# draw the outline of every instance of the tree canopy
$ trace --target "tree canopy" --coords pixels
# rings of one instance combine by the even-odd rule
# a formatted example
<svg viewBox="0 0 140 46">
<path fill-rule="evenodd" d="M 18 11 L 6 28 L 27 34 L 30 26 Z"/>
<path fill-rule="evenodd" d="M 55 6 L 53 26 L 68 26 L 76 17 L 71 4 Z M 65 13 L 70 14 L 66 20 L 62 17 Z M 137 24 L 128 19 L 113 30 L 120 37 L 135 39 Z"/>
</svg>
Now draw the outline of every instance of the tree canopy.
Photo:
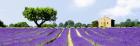
<svg viewBox="0 0 140 46">
<path fill-rule="evenodd" d="M 25 7 L 25 10 L 23 12 L 24 17 L 28 19 L 30 21 L 34 21 L 34 23 L 38 26 L 36 27 L 41 27 L 41 25 L 47 21 L 56 21 L 57 17 L 56 18 L 57 12 L 57 11 L 52 8 L 48 7 L 43 7 L 45 8 L 41 7 L 36 8 L 30 7 Z"/>
<path fill-rule="evenodd" d="M 80 28 L 82 27 L 82 23 L 80 22 L 79 22 L 75 24 L 75 28 L 81 27 Z"/>
<path fill-rule="evenodd" d="M 73 20 L 69 20 L 65 22 L 64 27 L 69 27 L 67 28 L 74 27 L 74 21 Z"/>
<path fill-rule="evenodd" d="M 96 20 L 97 21 L 92 21 L 92 27 L 98 27 L 98 21 Z"/>
<path fill-rule="evenodd" d="M 64 24 L 63 23 L 59 23 L 59 27 L 64 27 Z"/>
</svg>

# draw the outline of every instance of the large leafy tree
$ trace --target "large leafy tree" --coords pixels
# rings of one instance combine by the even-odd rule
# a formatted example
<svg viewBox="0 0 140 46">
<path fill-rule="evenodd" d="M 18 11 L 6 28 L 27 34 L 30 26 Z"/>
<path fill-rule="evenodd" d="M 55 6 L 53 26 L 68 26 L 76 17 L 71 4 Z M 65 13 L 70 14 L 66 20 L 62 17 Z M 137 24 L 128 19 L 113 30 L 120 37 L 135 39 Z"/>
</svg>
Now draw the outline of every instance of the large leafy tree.
<svg viewBox="0 0 140 46">
<path fill-rule="evenodd" d="M 47 21 L 54 21 L 58 18 L 56 17 L 57 11 L 52 8 L 48 7 L 40 8 L 41 7 L 36 8 L 30 7 L 25 7 L 25 10 L 23 12 L 24 17 L 31 21 L 35 21 L 33 22 L 38 26 L 36 27 L 41 27 L 41 25 Z"/>
</svg>

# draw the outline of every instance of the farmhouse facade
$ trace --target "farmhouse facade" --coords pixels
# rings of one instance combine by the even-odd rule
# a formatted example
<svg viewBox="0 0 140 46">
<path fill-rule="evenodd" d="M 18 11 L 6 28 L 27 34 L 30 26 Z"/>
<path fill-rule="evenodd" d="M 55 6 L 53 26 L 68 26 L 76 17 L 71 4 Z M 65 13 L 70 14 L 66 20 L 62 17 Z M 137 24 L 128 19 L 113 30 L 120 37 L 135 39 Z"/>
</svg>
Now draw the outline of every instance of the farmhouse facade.
<svg viewBox="0 0 140 46">
<path fill-rule="evenodd" d="M 115 20 L 114 20 L 110 18 L 105 16 L 103 17 L 98 20 L 98 25 L 99 23 L 98 27 L 114 27 L 115 24 Z"/>
</svg>

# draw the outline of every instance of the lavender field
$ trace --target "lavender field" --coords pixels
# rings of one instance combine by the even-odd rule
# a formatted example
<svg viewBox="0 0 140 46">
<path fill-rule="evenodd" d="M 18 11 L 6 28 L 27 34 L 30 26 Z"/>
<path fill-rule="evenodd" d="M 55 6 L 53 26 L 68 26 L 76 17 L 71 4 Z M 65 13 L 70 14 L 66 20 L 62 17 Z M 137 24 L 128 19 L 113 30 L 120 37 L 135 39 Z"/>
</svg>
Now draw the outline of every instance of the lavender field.
<svg viewBox="0 0 140 46">
<path fill-rule="evenodd" d="M 50 28 L 0 28 L 0 46 L 140 46 L 140 28 L 104 28 L 106 29 L 98 28 L 52 28 L 54 29 Z"/>
</svg>

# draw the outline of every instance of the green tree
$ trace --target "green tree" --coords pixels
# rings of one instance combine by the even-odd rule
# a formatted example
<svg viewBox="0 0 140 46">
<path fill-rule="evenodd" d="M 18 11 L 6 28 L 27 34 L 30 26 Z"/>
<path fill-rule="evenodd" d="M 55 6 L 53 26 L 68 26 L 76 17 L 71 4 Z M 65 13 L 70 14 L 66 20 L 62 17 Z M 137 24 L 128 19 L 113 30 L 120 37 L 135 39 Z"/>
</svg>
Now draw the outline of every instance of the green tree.
<svg viewBox="0 0 140 46">
<path fill-rule="evenodd" d="M 52 27 L 57 27 L 57 24 L 55 23 L 51 24 L 54 26 Z"/>
<path fill-rule="evenodd" d="M 140 25 L 138 19 L 137 19 L 132 22 L 134 22 L 134 26 L 137 27 L 139 27 Z"/>
<path fill-rule="evenodd" d="M 115 24 L 115 27 L 121 27 L 121 25 L 119 24 Z"/>
<path fill-rule="evenodd" d="M 59 27 L 64 27 L 64 24 L 63 23 L 59 23 Z"/>
<path fill-rule="evenodd" d="M 74 21 L 73 20 L 69 20 L 65 22 L 64 27 L 69 27 L 67 28 L 74 27 Z"/>
<path fill-rule="evenodd" d="M 89 27 L 85 24 L 82 24 L 82 27 L 87 27 L 85 28 Z"/>
<path fill-rule="evenodd" d="M 57 24 L 55 23 L 51 24 L 44 24 L 40 26 L 42 27 L 53 28 L 57 27 Z"/>
<path fill-rule="evenodd" d="M 128 27 L 132 27 L 132 24 L 131 19 L 127 19 L 125 22 L 125 26 Z"/>
<path fill-rule="evenodd" d="M 6 25 L 4 25 L 4 24 L 0 19 L 0 27 L 6 27 Z"/>
<path fill-rule="evenodd" d="M 40 26 L 43 27 L 47 27 L 48 28 L 52 27 L 52 24 L 44 24 Z"/>
<path fill-rule="evenodd" d="M 82 23 L 79 22 L 74 25 L 76 27 L 74 28 L 80 27 L 81 28 L 82 27 Z"/>
<path fill-rule="evenodd" d="M 87 27 L 92 27 L 92 24 L 87 24 Z"/>
<path fill-rule="evenodd" d="M 9 27 L 15 27 L 15 25 L 14 24 L 10 24 Z"/>
<path fill-rule="evenodd" d="M 92 21 L 92 27 L 98 27 L 98 21 L 96 20 L 97 21 Z"/>
<path fill-rule="evenodd" d="M 42 8 L 37 8 L 29 7 L 25 7 L 25 10 L 23 12 L 24 17 L 31 21 L 35 21 L 33 22 L 38 26 L 36 27 L 41 27 L 41 25 L 47 21 L 54 21 L 58 18 L 56 17 L 57 11 L 52 8 L 48 7 Z"/>
<path fill-rule="evenodd" d="M 8 25 L 11 27 L 29 27 L 29 25 L 25 22 L 19 22 L 17 23 Z"/>
<path fill-rule="evenodd" d="M 116 24 L 117 27 L 137 27 L 139 25 L 138 22 L 139 21 L 133 21 L 130 19 L 128 19 L 124 22 L 119 23 L 121 24 Z"/>
</svg>

